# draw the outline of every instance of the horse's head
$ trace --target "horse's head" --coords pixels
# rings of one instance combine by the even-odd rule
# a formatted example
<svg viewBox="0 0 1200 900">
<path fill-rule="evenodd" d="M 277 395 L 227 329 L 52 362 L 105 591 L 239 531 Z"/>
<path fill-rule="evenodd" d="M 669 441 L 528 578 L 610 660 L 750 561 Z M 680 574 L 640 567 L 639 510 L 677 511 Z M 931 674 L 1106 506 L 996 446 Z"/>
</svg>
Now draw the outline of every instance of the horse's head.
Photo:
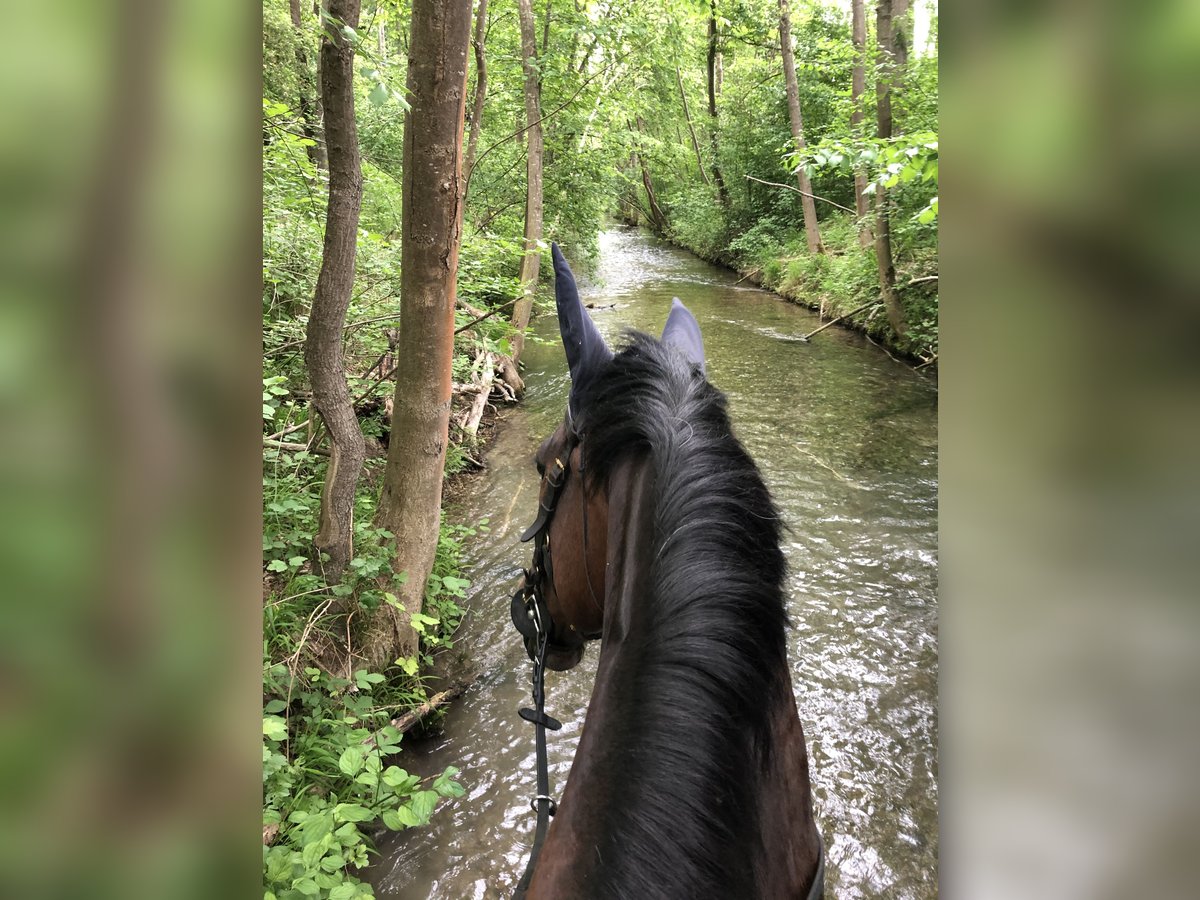
<svg viewBox="0 0 1200 900">
<path fill-rule="evenodd" d="M 571 389 L 563 422 L 540 446 L 535 458 L 541 480 L 537 518 L 521 537 L 523 541 L 534 540 L 533 562 L 512 602 L 512 616 L 532 659 L 544 648 L 546 667 L 560 671 L 572 668 L 581 660 L 585 641 L 598 638 L 602 630 L 608 556 L 608 498 L 605 487 L 586 477 L 587 394 L 604 375 L 614 357 L 580 300 L 574 277 L 557 244 L 552 245 L 558 319 L 571 379 Z M 674 300 L 661 340 L 679 348 L 694 364 L 705 366 L 699 325 L 679 299 Z"/>
</svg>

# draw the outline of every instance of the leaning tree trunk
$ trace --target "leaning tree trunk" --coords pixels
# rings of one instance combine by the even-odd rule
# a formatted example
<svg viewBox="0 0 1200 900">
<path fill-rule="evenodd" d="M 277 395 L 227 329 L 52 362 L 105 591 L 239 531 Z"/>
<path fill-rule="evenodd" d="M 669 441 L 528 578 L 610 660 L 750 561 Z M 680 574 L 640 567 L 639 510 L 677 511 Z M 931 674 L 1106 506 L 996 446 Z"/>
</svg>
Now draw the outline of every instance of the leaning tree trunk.
<svg viewBox="0 0 1200 900">
<path fill-rule="evenodd" d="M 784 74 L 792 135 L 798 150 L 803 151 L 806 146 L 803 130 L 803 122 L 791 35 L 791 27 L 788 0 L 779 0 L 780 16 L 780 33 Z M 822 249 L 811 184 L 805 166 L 801 165 L 797 170 L 806 238 L 809 252 L 813 254 L 820 253 Z"/>
<path fill-rule="evenodd" d="M 519 13 L 525 83 L 524 90 L 527 130 L 527 191 L 524 236 L 524 252 L 519 275 L 521 295 L 514 307 L 512 322 L 516 330 L 511 340 L 513 362 L 518 361 L 524 345 L 525 331 L 529 321 L 540 267 L 540 252 L 537 245 L 542 236 L 543 214 L 543 158 L 544 146 L 541 120 L 539 75 L 537 69 L 536 31 L 530 0 L 519 0 Z"/>
<path fill-rule="evenodd" d="M 857 137 L 859 127 L 864 119 L 863 97 L 866 89 L 865 69 L 866 53 L 866 22 L 864 6 L 864 0 L 852 0 L 852 37 L 854 49 L 854 61 L 852 71 L 852 102 L 851 125 Z M 867 180 L 865 171 L 860 166 L 855 168 L 854 185 L 856 214 L 859 221 L 859 239 L 863 248 L 872 246 L 873 238 L 867 219 L 869 212 L 869 204 L 866 192 Z"/>
<path fill-rule="evenodd" d="M 321 145 L 318 127 L 318 117 L 313 98 L 313 74 L 309 66 L 308 53 L 305 47 L 305 38 L 301 10 L 300 0 L 290 0 L 290 11 L 291 21 L 296 34 L 295 56 L 298 87 L 298 104 L 301 117 L 301 127 L 304 137 L 313 142 L 306 149 L 308 156 L 314 165 L 323 169 L 328 167 L 324 149 Z"/>
<path fill-rule="evenodd" d="M 482 121 L 487 89 L 487 71 L 485 53 L 485 47 L 488 0 L 479 0 L 473 43 L 476 66 L 476 78 L 467 150 L 463 168 L 464 186 L 464 205 L 469 190 L 477 149 L 479 136 L 482 130 Z"/>
<path fill-rule="evenodd" d="M 707 70 L 708 111 L 712 131 L 711 142 L 712 164 L 712 174 L 718 190 L 718 199 L 723 208 L 729 206 L 729 195 L 719 163 L 719 115 L 717 106 L 718 40 L 717 0 L 711 0 L 708 25 Z"/>
<path fill-rule="evenodd" d="M 706 185 L 710 183 L 709 177 L 706 171 L 694 125 L 691 118 L 687 100 L 686 91 L 682 79 L 680 67 L 676 66 L 675 71 L 677 84 L 680 92 L 683 109 L 690 136 L 691 143 L 697 160 L 699 174 Z"/>
<path fill-rule="evenodd" d="M 411 626 L 411 615 L 421 611 L 426 584 L 433 566 L 439 533 L 442 483 L 450 414 L 456 280 L 462 228 L 461 173 L 468 45 L 471 21 L 471 0 L 414 0 L 410 33 L 412 46 L 421 50 L 409 56 L 407 87 L 411 107 L 406 116 L 403 144 L 401 271 L 402 316 L 389 451 L 376 523 L 396 534 L 395 571 L 408 574 L 397 595 L 403 612 L 386 603 L 378 609 L 364 648 L 370 665 L 382 666 L 415 652 L 418 638 Z"/>
<path fill-rule="evenodd" d="M 889 201 L 887 189 L 880 184 L 876 192 L 876 215 L 874 247 L 880 281 L 881 293 L 891 327 L 900 337 L 907 333 L 903 309 L 896 291 L 894 263 L 890 238 Z M 893 55 L 892 0 L 877 0 L 877 69 L 877 116 L 878 136 L 883 139 L 891 139 L 893 131 L 891 99 L 892 83 L 896 69 Z"/>
<path fill-rule="evenodd" d="M 658 202 L 649 170 L 644 157 L 641 153 L 635 152 L 634 154 L 640 169 L 643 186 L 646 192 L 651 223 L 654 230 L 661 234 L 665 234 L 667 230 L 667 220 Z M 637 130 L 639 134 L 645 135 L 645 120 L 639 115 L 636 120 Z"/>
<path fill-rule="evenodd" d="M 339 29 L 327 28 L 321 44 L 322 83 L 330 184 L 322 262 L 306 332 L 305 359 L 312 387 L 312 402 L 330 434 L 331 450 L 322 496 L 319 529 L 313 541 L 318 551 L 329 554 L 324 573 L 329 580 L 339 579 L 353 552 L 353 509 L 356 486 L 365 458 L 364 439 L 354 411 L 344 369 L 342 333 L 354 281 L 357 230 L 362 196 L 362 181 L 354 112 L 353 71 L 355 52 Z M 330 0 L 330 14 L 353 29 L 358 26 L 360 0 Z"/>
</svg>

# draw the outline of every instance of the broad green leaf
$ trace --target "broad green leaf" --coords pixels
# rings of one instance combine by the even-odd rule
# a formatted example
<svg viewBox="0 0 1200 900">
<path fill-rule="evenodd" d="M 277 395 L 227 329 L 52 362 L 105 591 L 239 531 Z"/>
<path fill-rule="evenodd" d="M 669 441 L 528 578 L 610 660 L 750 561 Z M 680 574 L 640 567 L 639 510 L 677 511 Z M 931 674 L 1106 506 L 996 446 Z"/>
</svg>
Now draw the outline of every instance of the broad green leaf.
<svg viewBox="0 0 1200 900">
<path fill-rule="evenodd" d="M 275 715 L 263 716 L 263 734 L 270 739 L 278 741 L 286 740 L 287 736 L 287 724 L 285 720 Z"/>
<path fill-rule="evenodd" d="M 389 98 L 390 92 L 385 84 L 380 82 L 375 84 L 368 96 L 368 99 L 372 105 L 379 107 L 384 105 Z"/>
<path fill-rule="evenodd" d="M 407 804 L 411 809 L 421 825 L 427 824 L 438 798 L 437 792 L 430 790 L 416 792 Z"/>
<path fill-rule="evenodd" d="M 358 885 L 351 883 L 342 883 L 332 889 L 329 895 L 329 900 L 353 900 L 358 891 Z"/>
<path fill-rule="evenodd" d="M 346 803 L 340 803 L 334 809 L 334 816 L 337 820 L 345 822 L 364 822 L 373 820 L 376 816 L 372 811 L 358 804 Z"/>
<path fill-rule="evenodd" d="M 272 560 L 266 566 L 267 570 L 273 572 L 285 572 L 288 568 L 287 564 L 281 560 Z"/>
<path fill-rule="evenodd" d="M 354 776 L 362 769 L 364 762 L 365 754 L 363 749 L 359 747 L 348 747 L 341 755 L 338 762 L 339 768 L 342 772 L 349 776 Z"/>
</svg>

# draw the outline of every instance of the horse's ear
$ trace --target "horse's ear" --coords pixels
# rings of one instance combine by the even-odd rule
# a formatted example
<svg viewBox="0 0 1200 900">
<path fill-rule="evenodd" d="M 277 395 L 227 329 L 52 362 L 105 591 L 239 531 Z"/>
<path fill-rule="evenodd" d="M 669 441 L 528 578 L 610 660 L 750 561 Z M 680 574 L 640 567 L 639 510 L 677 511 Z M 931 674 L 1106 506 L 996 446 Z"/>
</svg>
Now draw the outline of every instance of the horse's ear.
<svg viewBox="0 0 1200 900">
<path fill-rule="evenodd" d="M 674 298 L 670 312 L 662 334 L 661 343 L 677 347 L 689 361 L 698 366 L 703 374 L 705 370 L 705 358 L 700 326 L 694 317 L 678 298 Z"/>
<path fill-rule="evenodd" d="M 551 244 L 555 282 L 555 291 L 560 333 L 566 354 L 572 382 L 572 398 L 580 386 L 592 378 L 601 367 L 614 357 L 582 304 L 574 277 L 556 242 Z"/>
</svg>

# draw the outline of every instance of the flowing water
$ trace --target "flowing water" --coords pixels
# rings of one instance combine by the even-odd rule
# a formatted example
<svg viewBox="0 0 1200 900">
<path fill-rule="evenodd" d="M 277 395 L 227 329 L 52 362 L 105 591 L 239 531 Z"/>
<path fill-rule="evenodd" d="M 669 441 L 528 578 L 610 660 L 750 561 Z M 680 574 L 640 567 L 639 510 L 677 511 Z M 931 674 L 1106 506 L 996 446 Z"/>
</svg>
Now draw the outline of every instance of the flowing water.
<svg viewBox="0 0 1200 900">
<path fill-rule="evenodd" d="M 814 314 L 736 280 L 736 276 L 637 231 L 619 230 L 602 234 L 600 265 L 593 283 L 580 278 L 585 301 L 597 304 L 591 315 L 611 345 L 627 326 L 659 334 L 674 295 L 684 300 L 702 325 L 709 379 L 727 394 L 734 429 L 761 469 L 787 523 L 789 646 L 797 704 L 807 737 L 817 816 L 827 845 L 827 898 L 924 898 L 937 896 L 937 393 L 930 380 L 897 363 L 859 336 L 832 327 L 807 344 L 797 338 L 819 325 Z M 509 618 L 509 600 L 530 549 L 516 538 L 535 514 L 538 479 L 532 462 L 536 446 L 561 420 L 569 385 L 555 318 L 543 315 L 525 352 L 527 394 L 523 406 L 505 411 L 483 473 L 450 515 L 462 522 L 491 521 L 467 548 L 468 614 L 456 641 L 483 676 L 449 711 L 439 737 L 406 741 L 408 770 L 425 775 L 455 764 L 467 796 L 439 807 L 429 827 L 386 836 L 370 876 L 380 898 L 507 898 L 524 868 L 533 835 L 534 729 L 515 714 L 528 700 L 529 663 Z M 590 697 L 598 652 L 594 644 L 571 673 L 547 673 L 548 711 L 565 724 L 549 741 L 552 793 L 561 793 Z"/>
</svg>

